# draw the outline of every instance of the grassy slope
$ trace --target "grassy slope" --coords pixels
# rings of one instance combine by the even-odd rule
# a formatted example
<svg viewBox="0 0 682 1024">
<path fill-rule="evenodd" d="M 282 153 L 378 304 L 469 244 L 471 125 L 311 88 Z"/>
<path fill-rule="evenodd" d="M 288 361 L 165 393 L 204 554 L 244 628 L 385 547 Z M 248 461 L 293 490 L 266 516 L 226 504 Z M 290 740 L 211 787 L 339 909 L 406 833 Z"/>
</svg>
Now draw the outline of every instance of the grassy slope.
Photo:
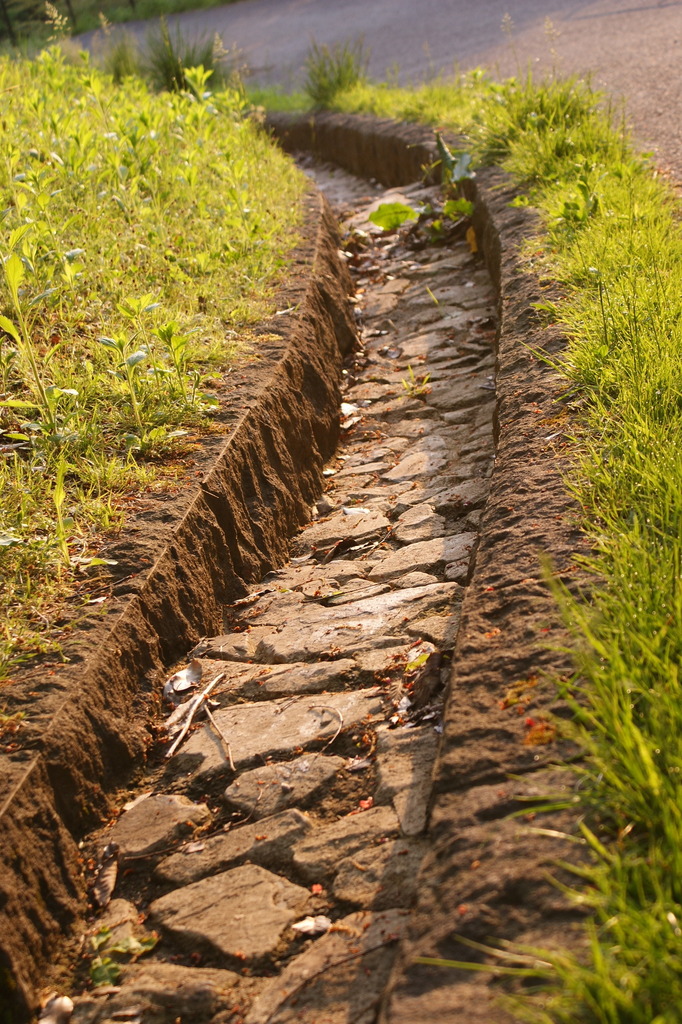
<svg viewBox="0 0 682 1024">
<path fill-rule="evenodd" d="M 437 83 L 410 91 L 361 84 L 335 97 L 335 108 L 430 122 L 468 133 L 478 160 L 504 165 L 543 217 L 544 229 L 533 254 L 534 270 L 562 283 L 566 297 L 559 306 L 543 311 L 548 319 L 563 325 L 571 342 L 562 369 L 580 407 L 579 465 L 571 482 L 585 511 L 584 526 L 596 553 L 589 566 L 605 583 L 600 591 L 580 603 L 560 595 L 576 636 L 576 719 L 581 741 L 589 753 L 581 792 L 586 822 L 582 841 L 591 844 L 595 861 L 579 896 L 595 907 L 591 958 L 581 966 L 559 953 L 551 954 L 558 984 L 544 1009 L 528 1006 L 530 1020 L 619 1024 L 671 1024 L 682 1019 L 682 688 L 679 681 L 682 650 L 682 235 L 672 192 L 637 155 L 587 87 L 579 82 L 514 82 L 494 87 L 475 73 L 452 85 Z"/>
<path fill-rule="evenodd" d="M 222 376 L 254 321 L 267 311 L 299 224 L 303 177 L 245 115 L 241 97 L 232 91 L 199 100 L 191 94 L 151 94 L 139 80 L 129 79 L 121 89 L 86 63 L 72 67 L 54 50 L 33 61 L 0 61 L 0 118 L 4 124 L 0 179 L 3 213 L 0 239 L 0 421 L 0 679 L 19 659 L 57 640 L 59 600 L 75 590 L 84 602 L 98 584 L 77 574 L 96 549 L 100 532 L 120 525 L 122 504 L 134 493 L 181 471 L 173 457 L 190 448 L 194 433 L 211 429 L 209 417 Z"/>
</svg>

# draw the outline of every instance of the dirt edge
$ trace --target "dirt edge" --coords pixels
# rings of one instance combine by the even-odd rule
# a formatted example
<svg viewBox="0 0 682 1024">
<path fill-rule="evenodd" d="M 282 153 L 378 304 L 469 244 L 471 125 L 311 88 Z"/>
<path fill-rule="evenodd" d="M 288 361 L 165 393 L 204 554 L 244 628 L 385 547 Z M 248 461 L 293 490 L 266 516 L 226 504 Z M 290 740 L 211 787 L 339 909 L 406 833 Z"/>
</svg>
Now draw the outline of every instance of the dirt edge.
<svg viewBox="0 0 682 1024">
<path fill-rule="evenodd" d="M 312 188 L 306 194 L 303 240 L 291 257 L 289 279 L 277 297 L 277 308 L 291 312 L 264 322 L 261 332 L 278 338 L 259 358 L 260 388 L 201 479 L 192 487 L 184 516 L 160 537 L 153 522 L 146 529 L 154 563 L 139 576 L 133 592 L 110 602 L 111 611 L 80 639 L 85 654 L 74 653 L 74 663 L 32 682 L 33 689 L 49 690 L 50 712 L 30 748 L 0 759 L 0 829 L 0 1021 L 16 1023 L 29 1017 L 57 942 L 74 930 L 83 906 L 78 836 L 107 811 L 107 792 L 144 758 L 147 721 L 154 689 L 166 666 L 185 653 L 200 636 L 221 631 L 221 605 L 243 593 L 246 583 L 257 579 L 288 556 L 288 538 L 309 518 L 311 505 L 322 486 L 322 467 L 335 449 L 338 436 L 340 363 L 355 341 L 348 273 L 338 254 L 337 226 L 325 200 Z"/>
<path fill-rule="evenodd" d="M 559 649 L 567 640 L 554 600 L 545 583 L 540 559 L 547 558 L 560 578 L 570 587 L 577 577 L 572 555 L 586 544 L 577 526 L 576 507 L 563 481 L 569 468 L 570 417 L 561 397 L 566 388 L 555 371 L 533 353 L 543 352 L 555 358 L 566 342 L 556 330 L 544 328 L 532 304 L 548 298 L 549 290 L 524 268 L 520 255 L 524 242 L 538 230 L 537 216 L 532 210 L 509 206 L 517 193 L 508 175 L 495 168 L 482 170 L 466 187 L 475 204 L 474 223 L 477 240 L 498 293 L 496 463 L 483 516 L 475 572 L 465 598 L 445 716 L 443 741 L 434 777 L 429 833 L 431 848 L 420 871 L 419 897 L 380 1011 L 380 1024 L 412 1024 L 460 1011 L 469 1024 L 504 1024 L 516 1018 L 498 999 L 508 988 L 492 975 L 420 965 L 414 959 L 423 956 L 462 961 L 482 958 L 459 938 L 500 946 L 505 942 L 560 948 L 582 942 L 581 913 L 546 877 L 558 858 L 574 862 L 577 848 L 566 841 L 541 839 L 508 815 L 524 809 L 525 801 L 573 784 L 551 765 L 576 752 L 556 742 L 538 742 L 548 709 L 557 710 L 552 680 L 571 673 L 570 657 Z M 433 176 L 437 153 L 430 129 L 362 116 L 324 113 L 312 116 L 270 115 L 268 125 L 287 151 L 308 150 L 349 170 L 391 186 L 407 184 L 423 173 Z M 558 831 L 572 827 L 568 815 L 558 813 L 542 824 Z"/>
</svg>

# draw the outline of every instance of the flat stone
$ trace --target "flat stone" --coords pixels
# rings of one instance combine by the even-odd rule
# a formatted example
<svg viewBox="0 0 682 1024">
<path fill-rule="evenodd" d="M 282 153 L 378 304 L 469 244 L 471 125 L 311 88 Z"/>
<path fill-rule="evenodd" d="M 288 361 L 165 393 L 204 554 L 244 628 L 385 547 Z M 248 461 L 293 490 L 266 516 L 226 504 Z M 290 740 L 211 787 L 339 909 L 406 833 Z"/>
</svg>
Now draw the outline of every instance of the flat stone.
<svg viewBox="0 0 682 1024">
<path fill-rule="evenodd" d="M 285 869 L 290 865 L 293 855 L 293 844 L 312 831 L 313 825 L 308 816 L 296 809 L 290 809 L 254 824 L 246 824 L 203 840 L 203 849 L 192 852 L 181 851 L 161 861 L 155 868 L 155 875 L 163 881 L 179 886 L 184 886 L 207 876 L 227 870 L 245 860 L 277 870 Z"/>
<path fill-rule="evenodd" d="M 257 646 L 263 636 L 267 634 L 268 630 L 255 628 L 223 635 L 203 641 L 190 653 L 192 657 L 230 661 L 244 662 L 253 660 Z"/>
<path fill-rule="evenodd" d="M 394 585 L 398 588 L 402 589 L 432 585 L 439 582 L 437 577 L 427 573 L 414 571 L 408 573 L 404 576 L 399 578 L 394 581 Z"/>
<path fill-rule="evenodd" d="M 490 481 L 486 478 L 479 477 L 460 482 L 444 488 L 434 489 L 428 499 L 429 503 L 438 510 L 445 511 L 451 515 L 461 515 L 472 509 L 477 508 L 485 502 L 490 488 Z"/>
<path fill-rule="evenodd" d="M 362 574 L 362 567 L 357 566 L 355 562 L 342 559 L 334 559 L 325 565 L 320 565 L 312 560 L 308 564 L 298 565 L 290 565 L 280 570 L 274 571 L 268 574 L 265 579 L 269 583 L 275 583 L 281 587 L 294 590 L 314 582 L 327 582 L 332 581 L 340 586 L 344 585 L 348 578 Z"/>
<path fill-rule="evenodd" d="M 413 506 L 399 516 L 393 531 L 393 538 L 402 544 L 409 544 L 424 541 L 443 536 L 446 531 L 446 519 L 436 513 L 431 505 L 426 503 Z"/>
<path fill-rule="evenodd" d="M 268 982 L 246 1016 L 246 1024 L 370 1024 L 376 1020 L 379 1004 L 398 949 L 398 941 L 407 929 L 408 913 L 399 909 L 380 912 L 359 911 L 338 921 L 336 929 L 316 940 L 304 952 L 289 963 L 279 977 Z"/>
<path fill-rule="evenodd" d="M 392 805 L 398 816 L 403 834 L 411 836 L 420 834 L 426 827 L 427 810 L 432 786 L 432 774 L 438 748 L 438 737 L 434 729 L 429 725 L 408 729 L 389 729 L 384 726 L 377 730 L 377 747 L 378 781 L 375 797 L 376 803 Z"/>
<path fill-rule="evenodd" d="M 430 641 L 442 651 L 449 651 L 454 648 L 460 621 L 460 607 L 456 606 L 448 614 L 427 616 L 416 620 L 405 628 L 411 636 L 423 638 Z"/>
<path fill-rule="evenodd" d="M 355 664 L 361 673 L 374 675 L 379 679 L 398 671 L 403 671 L 413 642 L 412 638 L 406 637 L 403 643 L 396 645 L 396 638 L 390 638 L 390 644 L 383 647 L 372 646 L 365 650 L 355 651 Z"/>
<path fill-rule="evenodd" d="M 246 813 L 254 819 L 264 818 L 288 807 L 304 805 L 307 800 L 329 783 L 345 765 L 344 759 L 332 756 L 311 755 L 298 758 L 290 762 L 266 765 L 243 773 L 225 789 L 224 798 L 229 806 Z"/>
<path fill-rule="evenodd" d="M 487 394 L 487 386 L 488 382 L 485 376 L 481 375 L 477 378 L 473 377 L 466 380 L 459 380 L 456 384 L 452 381 L 434 382 L 429 393 L 429 404 L 440 411 L 446 412 L 470 409 L 484 401 Z"/>
<path fill-rule="evenodd" d="M 395 467 L 384 473 L 382 479 L 392 482 L 406 481 L 424 477 L 428 478 L 443 470 L 447 464 L 447 457 L 441 452 L 427 452 L 412 452 L 404 456 Z"/>
<path fill-rule="evenodd" d="M 333 893 L 336 898 L 355 906 L 369 909 L 380 910 L 398 907 L 408 908 L 415 898 L 419 868 L 428 845 L 424 840 L 398 839 L 375 847 L 369 847 L 342 861 L 333 884 Z"/>
<path fill-rule="evenodd" d="M 139 1009 L 139 1017 L 147 1024 L 175 1024 L 179 1019 L 204 1024 L 208 1024 L 224 1006 L 233 1004 L 238 998 L 237 993 L 246 990 L 255 995 L 262 984 L 251 979 L 244 979 L 232 971 L 212 968 L 192 968 L 170 963 L 143 962 L 124 966 L 120 989 L 113 990 L 107 998 L 88 996 L 76 1002 L 71 1024 L 108 1024 L 133 1018 L 115 1015 L 123 1014 L 132 1007 Z"/>
<path fill-rule="evenodd" d="M 218 700 L 226 693 L 232 696 L 266 699 L 273 699 L 301 694 L 320 693 L 332 690 L 338 690 L 347 685 L 355 669 L 355 662 L 349 658 L 333 662 L 309 663 L 297 663 L 282 665 L 261 665 L 250 667 L 231 677 L 225 689 L 219 688 L 212 695 Z M 367 582 L 363 580 L 362 584 L 366 586 Z"/>
<path fill-rule="evenodd" d="M 220 955 L 242 959 L 259 959 L 275 952 L 284 931 L 305 911 L 310 895 L 306 890 L 256 865 L 244 865 L 177 889 L 154 901 L 149 908 L 151 919 L 182 946 L 194 951 L 198 948 L 207 948 Z"/>
<path fill-rule="evenodd" d="M 228 738 L 234 764 L 238 770 L 249 766 L 255 758 L 266 759 L 289 754 L 299 747 L 304 748 L 317 741 L 329 740 L 334 736 L 342 719 L 344 728 L 355 725 L 381 712 L 381 700 L 376 689 L 364 689 L 353 692 L 327 694 L 323 697 L 309 696 L 228 707 L 214 712 L 214 717 L 224 735 Z M 175 756 L 174 761 L 204 777 L 218 773 L 232 774 L 223 749 L 222 741 L 210 726 L 206 725 L 191 736 Z"/>
<path fill-rule="evenodd" d="M 182 795 L 157 794 L 147 797 L 123 813 L 109 834 L 109 840 L 118 843 L 121 857 L 147 855 L 164 848 L 193 831 L 196 827 L 205 823 L 210 819 L 211 815 L 205 804 L 197 804 Z"/>
<path fill-rule="evenodd" d="M 256 659 L 262 663 L 274 663 L 311 661 L 323 656 L 351 654 L 375 641 L 377 637 L 403 632 L 405 623 L 443 606 L 449 597 L 454 600 L 457 592 L 456 584 L 438 584 L 433 586 L 401 589 L 331 607 L 323 607 L 312 604 L 302 610 L 294 622 L 280 619 L 274 607 L 268 615 L 271 625 L 280 627 L 261 640 L 256 652 Z M 403 574 L 415 567 L 410 564 L 404 565 L 397 556 L 425 545 L 411 545 L 379 561 L 371 571 L 369 579 L 372 583 Z M 427 543 L 440 545 L 439 554 L 461 550 L 451 542 L 454 537 Z M 391 557 L 402 567 L 402 573 L 390 566 L 386 575 L 375 578 L 376 574 Z M 429 552 L 437 565 L 439 561 L 435 549 Z"/>
<path fill-rule="evenodd" d="M 453 563 L 458 563 L 468 572 L 471 553 L 478 536 L 473 533 L 464 533 L 408 545 L 386 556 L 370 573 L 370 579 L 381 581 L 390 580 L 412 571 L 436 572 Z"/>
<path fill-rule="evenodd" d="M 328 549 L 338 541 L 347 539 L 357 543 L 361 543 L 387 530 L 389 526 L 388 520 L 379 512 L 351 512 L 347 514 L 342 511 L 336 511 L 328 518 L 310 526 L 297 536 L 292 546 L 293 552 L 298 555 L 320 548 Z M 360 470 L 364 472 L 373 472 L 370 464 Z"/>
<path fill-rule="evenodd" d="M 374 807 L 366 811 L 346 816 L 331 824 L 318 827 L 296 844 L 293 861 L 303 877 L 312 882 L 319 882 L 333 876 L 341 860 L 366 846 L 398 833 L 398 819 L 390 807 Z"/>
</svg>

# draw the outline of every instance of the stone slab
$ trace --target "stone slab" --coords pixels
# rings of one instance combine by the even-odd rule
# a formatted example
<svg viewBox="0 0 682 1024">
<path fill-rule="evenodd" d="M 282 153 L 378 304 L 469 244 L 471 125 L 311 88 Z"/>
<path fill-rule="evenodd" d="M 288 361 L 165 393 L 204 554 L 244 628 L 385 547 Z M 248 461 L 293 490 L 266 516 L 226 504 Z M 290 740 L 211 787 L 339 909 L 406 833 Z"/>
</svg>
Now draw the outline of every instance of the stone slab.
<svg viewBox="0 0 682 1024">
<path fill-rule="evenodd" d="M 390 729 L 384 726 L 377 729 L 377 756 L 378 772 L 375 802 L 379 804 L 391 804 L 398 815 L 402 832 L 409 836 L 419 835 L 425 829 L 432 783 L 432 775 L 439 743 L 438 736 L 432 726 L 427 725 L 409 729 Z"/>
<path fill-rule="evenodd" d="M 203 840 L 203 849 L 190 852 L 181 851 L 163 860 L 156 865 L 155 874 L 160 880 L 179 886 L 187 885 L 209 875 L 219 873 L 237 865 L 245 860 L 278 870 L 285 868 L 291 863 L 294 843 L 312 831 L 313 825 L 308 816 L 296 809 L 290 809 L 254 824 L 246 824 Z"/>
<path fill-rule="evenodd" d="M 246 988 L 254 996 L 262 985 L 259 981 L 243 978 L 231 971 L 212 968 L 192 968 L 170 963 L 142 962 L 123 967 L 122 986 L 113 990 L 106 997 L 90 995 L 76 1001 L 70 1024 L 111 1024 L 136 1020 L 136 1015 L 125 1012 L 134 1008 L 140 1010 L 137 1019 L 147 1024 L 175 1024 L 179 1020 L 199 1024 L 208 1024 L 225 1005 L 234 1005 Z"/>
<path fill-rule="evenodd" d="M 289 762 L 266 765 L 240 774 L 225 790 L 224 799 L 231 808 L 242 811 L 254 819 L 265 818 L 289 807 L 302 806 L 320 790 L 330 783 L 345 764 L 344 758 L 314 754 L 301 757 Z"/>
<path fill-rule="evenodd" d="M 349 693 L 337 693 L 271 701 L 235 706 L 215 711 L 214 716 L 219 727 L 229 742 L 234 764 L 238 770 L 250 766 L 254 759 L 265 759 L 288 754 L 299 748 L 304 748 L 317 741 L 331 740 L 342 721 L 345 729 L 381 712 L 382 706 L 377 689 L 364 689 Z M 210 725 L 205 725 L 191 736 L 175 756 L 174 761 L 202 778 L 221 773 L 232 775 L 223 747 L 223 742 Z"/>
<path fill-rule="evenodd" d="M 328 549 L 341 540 L 349 539 L 359 544 L 386 531 L 389 526 L 387 519 L 379 512 L 374 511 L 366 513 L 337 511 L 326 519 L 313 524 L 304 530 L 295 540 L 291 548 L 295 555 L 301 555 L 319 548 Z M 374 472 L 370 463 L 363 467 L 357 467 L 353 472 Z M 376 463 L 383 469 L 386 464 Z"/>
<path fill-rule="evenodd" d="M 368 909 L 381 910 L 399 907 L 408 909 L 415 899 L 420 864 L 428 848 L 426 840 L 419 840 L 400 838 L 375 847 L 368 847 L 340 862 L 333 886 L 333 894 L 337 899 L 354 906 Z"/>
<path fill-rule="evenodd" d="M 305 912 L 310 895 L 306 890 L 256 865 L 244 865 L 177 889 L 154 901 L 149 908 L 151 920 L 160 927 L 181 946 L 192 951 L 209 948 L 215 953 L 237 959 L 259 960 L 275 952 L 286 928 Z"/>
<path fill-rule="evenodd" d="M 406 627 L 406 631 L 412 636 L 428 640 L 434 644 L 442 651 L 451 651 L 455 645 L 460 619 L 460 606 L 458 605 L 450 610 L 448 614 L 433 615 L 418 619 Z"/>
<path fill-rule="evenodd" d="M 413 506 L 399 516 L 393 530 L 393 538 L 401 544 L 408 544 L 425 541 L 442 536 L 446 533 L 446 522 L 444 517 L 436 513 L 431 505 L 425 503 Z"/>
<path fill-rule="evenodd" d="M 478 536 L 473 533 L 463 533 L 408 545 L 387 555 L 370 573 L 370 580 L 384 581 L 394 579 L 412 571 L 435 572 L 442 570 L 447 565 L 460 564 L 468 570 L 470 558 Z"/>
<path fill-rule="evenodd" d="M 164 848 L 192 832 L 194 828 L 210 820 L 210 812 L 206 804 L 197 804 L 182 795 L 152 794 L 123 813 L 110 832 L 109 840 L 118 843 L 120 857 L 147 855 Z"/>
<path fill-rule="evenodd" d="M 320 826 L 296 844 L 293 861 L 302 877 L 312 882 L 318 882 L 330 878 L 335 872 L 341 860 L 368 845 L 397 835 L 399 828 L 398 818 L 390 807 L 374 807 L 360 813 L 348 815 L 329 825 Z"/>
<path fill-rule="evenodd" d="M 334 929 L 317 940 L 303 953 L 290 962 L 280 975 L 267 984 L 247 1015 L 244 1024 L 371 1024 L 375 1021 L 381 996 L 397 952 L 398 942 L 407 928 L 407 912 L 398 910 L 380 912 L 359 911 L 338 921 Z"/>
<path fill-rule="evenodd" d="M 352 659 L 342 659 L 334 662 L 308 663 L 297 663 L 282 665 L 255 666 L 241 671 L 230 678 L 226 686 L 213 692 L 212 696 L 218 700 L 227 695 L 261 699 L 274 699 L 301 694 L 320 693 L 330 690 L 339 690 L 348 684 L 356 667 Z M 363 580 L 363 586 L 368 584 Z"/>
</svg>

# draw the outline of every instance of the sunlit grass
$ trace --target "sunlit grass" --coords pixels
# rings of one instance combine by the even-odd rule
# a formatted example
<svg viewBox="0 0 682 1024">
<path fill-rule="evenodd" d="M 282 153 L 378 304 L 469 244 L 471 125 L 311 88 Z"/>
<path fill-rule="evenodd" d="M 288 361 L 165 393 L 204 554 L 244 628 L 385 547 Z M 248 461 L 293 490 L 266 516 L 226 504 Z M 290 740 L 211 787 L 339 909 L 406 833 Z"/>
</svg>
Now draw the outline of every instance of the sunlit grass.
<svg viewBox="0 0 682 1024">
<path fill-rule="evenodd" d="M 247 352 L 249 326 L 269 311 L 301 218 L 302 175 L 247 116 L 249 107 L 236 89 L 211 95 L 205 71 L 187 71 L 187 91 L 153 95 L 139 79 L 129 78 L 118 88 L 84 59 L 74 67 L 54 48 L 33 61 L 0 59 L 0 118 L 2 122 L 0 266 L 0 595 L 4 624 L 0 639 L 0 678 L 17 659 L 46 644 L 45 621 L 51 621 L 59 600 L 78 584 L 78 571 L 94 552 L 102 533 L 119 525 L 125 496 L 153 484 L 162 467 L 199 432 L 209 430 L 224 371 Z"/>
</svg>

